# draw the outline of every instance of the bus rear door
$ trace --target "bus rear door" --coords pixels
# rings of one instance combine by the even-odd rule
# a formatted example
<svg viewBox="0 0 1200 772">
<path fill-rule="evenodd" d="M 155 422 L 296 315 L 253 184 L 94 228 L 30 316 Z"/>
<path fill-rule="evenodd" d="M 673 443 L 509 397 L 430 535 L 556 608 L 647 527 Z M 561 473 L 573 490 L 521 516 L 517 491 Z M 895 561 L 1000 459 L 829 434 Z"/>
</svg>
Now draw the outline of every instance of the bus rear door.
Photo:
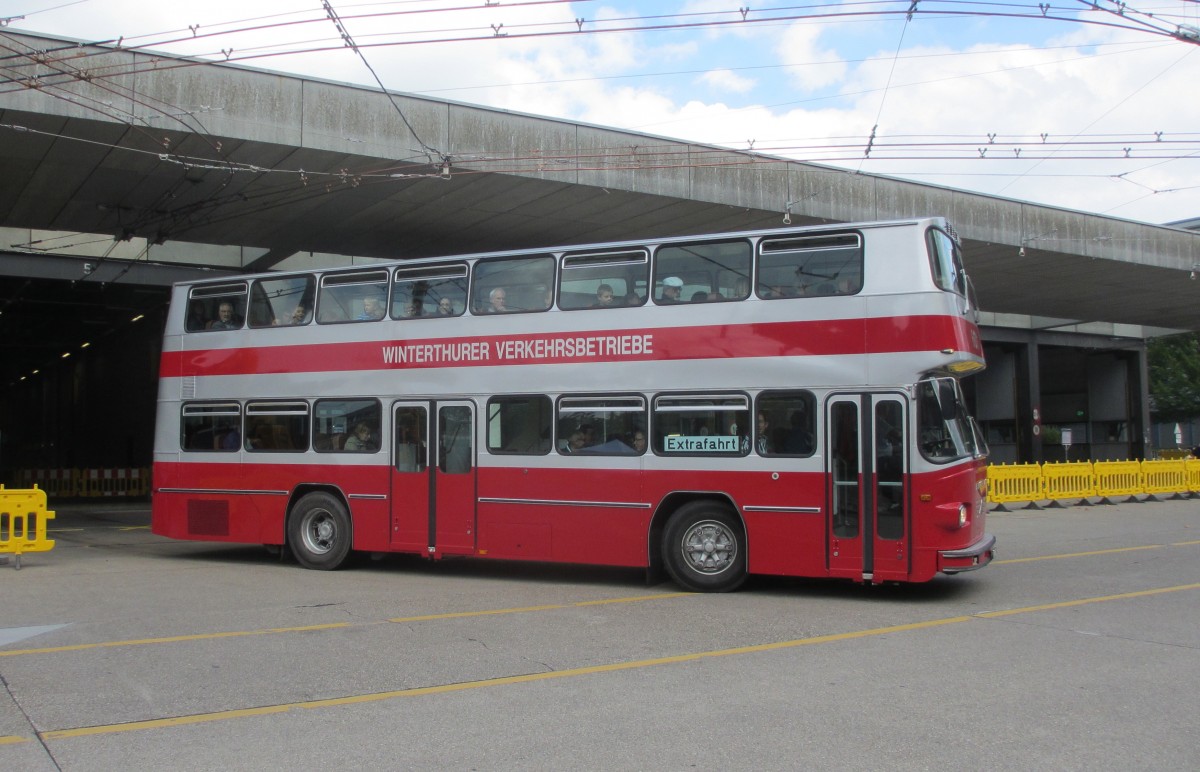
<svg viewBox="0 0 1200 772">
<path fill-rule="evenodd" d="M 394 440 L 391 493 L 391 541 L 393 548 L 436 556 L 443 554 L 471 554 L 475 547 L 475 523 L 476 479 L 474 457 L 474 408 L 471 402 L 449 401 L 395 403 L 394 408 Z"/>
<path fill-rule="evenodd" d="M 908 575 L 911 533 L 908 499 L 906 399 L 899 394 L 840 394 L 831 398 L 826 405 L 828 505 L 827 532 L 829 573 L 833 576 L 875 582 L 906 579 Z"/>
</svg>

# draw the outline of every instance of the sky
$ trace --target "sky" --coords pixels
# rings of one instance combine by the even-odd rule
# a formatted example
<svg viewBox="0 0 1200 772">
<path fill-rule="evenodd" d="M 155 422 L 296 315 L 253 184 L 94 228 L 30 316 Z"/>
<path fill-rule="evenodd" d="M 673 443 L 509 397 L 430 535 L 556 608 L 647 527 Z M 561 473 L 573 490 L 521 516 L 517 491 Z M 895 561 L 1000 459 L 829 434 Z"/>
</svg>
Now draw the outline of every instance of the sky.
<svg viewBox="0 0 1200 772">
<path fill-rule="evenodd" d="M 1158 224 L 1200 217 L 1200 101 L 1195 96 L 1200 67 L 1200 4 L 1195 0 L 1132 0 L 1124 5 L 1077 0 L 978 2 L 959 0 L 868 0 L 861 2 L 710 0 L 393 0 L 327 0 L 338 20 L 331 19 L 321 0 L 217 0 L 151 3 L 139 0 L 0 0 L 0 21 L 15 31 L 35 31 L 93 42 L 106 41 L 370 86 L 739 149 L 1126 219 Z"/>
</svg>

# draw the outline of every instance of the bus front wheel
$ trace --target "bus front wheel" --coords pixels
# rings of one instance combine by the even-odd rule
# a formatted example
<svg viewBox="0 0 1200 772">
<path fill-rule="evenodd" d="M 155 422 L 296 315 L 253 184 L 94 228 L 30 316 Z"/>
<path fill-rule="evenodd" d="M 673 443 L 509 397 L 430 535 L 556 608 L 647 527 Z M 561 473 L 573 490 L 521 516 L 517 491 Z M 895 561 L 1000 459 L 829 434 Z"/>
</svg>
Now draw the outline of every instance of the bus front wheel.
<svg viewBox="0 0 1200 772">
<path fill-rule="evenodd" d="M 670 518 L 663 543 L 663 557 L 668 571 L 676 583 L 689 590 L 703 592 L 727 592 L 739 588 L 746 579 L 746 560 L 745 537 L 740 523 L 727 507 L 714 502 L 694 502 L 683 507 Z"/>
<path fill-rule="evenodd" d="M 299 502 L 289 521 L 289 545 L 298 562 L 307 569 L 333 570 L 342 566 L 350 555 L 352 540 L 352 528 L 349 513 L 340 500 L 330 494 L 318 492 L 307 495 Z"/>
</svg>

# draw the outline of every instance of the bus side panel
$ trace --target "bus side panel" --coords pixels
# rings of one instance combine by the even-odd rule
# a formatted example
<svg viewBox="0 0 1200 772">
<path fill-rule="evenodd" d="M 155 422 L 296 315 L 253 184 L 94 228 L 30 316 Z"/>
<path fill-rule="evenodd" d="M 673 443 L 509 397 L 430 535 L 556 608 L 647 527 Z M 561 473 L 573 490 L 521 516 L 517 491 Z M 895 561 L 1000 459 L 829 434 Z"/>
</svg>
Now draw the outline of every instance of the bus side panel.
<svg viewBox="0 0 1200 772">
<path fill-rule="evenodd" d="M 477 554 L 488 557 L 637 567 L 647 565 L 646 537 L 652 512 L 641 503 L 640 474 L 636 469 L 603 469 L 515 467 L 480 467 L 479 472 L 479 493 Z"/>
<path fill-rule="evenodd" d="M 636 469 L 480 468 L 478 554 L 488 557 L 629 566 L 646 566 L 650 548 L 647 541 L 650 518 L 672 493 L 708 495 L 751 509 L 743 514 L 748 534 L 749 570 L 754 573 L 815 577 L 826 576 L 822 475 L 815 473 L 728 472 L 665 470 L 641 477 Z M 761 511 L 776 507 L 789 509 L 785 512 Z"/>
<path fill-rule="evenodd" d="M 738 509 L 746 527 L 748 566 L 749 573 L 817 577 L 826 576 L 823 477 L 822 473 L 763 470 L 731 472 L 697 471 L 659 471 L 646 481 L 647 497 L 656 507 L 673 493 L 681 492 L 728 500 Z M 805 459 L 787 461 L 793 467 Z"/>
<path fill-rule="evenodd" d="M 264 495 L 243 490 L 242 481 L 247 469 L 235 463 L 172 463 L 160 462 L 155 464 L 153 475 L 155 487 L 152 506 L 152 531 L 157 534 L 182 539 L 254 544 L 258 543 L 277 544 L 282 543 L 282 520 L 273 524 L 262 515 Z M 229 495 L 233 490 L 239 495 Z"/>
<path fill-rule="evenodd" d="M 387 498 L 388 466 L 249 463 L 176 463 L 158 462 L 154 468 L 155 491 L 152 506 L 152 529 L 154 533 L 172 538 L 257 544 L 280 544 L 284 541 L 287 510 L 296 487 L 307 484 L 328 486 L 348 496 L 354 531 L 354 549 L 383 551 L 388 549 L 389 519 Z M 325 481 L 338 480 L 336 486 Z"/>
<path fill-rule="evenodd" d="M 968 548 L 984 536 L 986 515 L 980 484 L 986 471 L 983 462 L 971 461 L 913 475 L 911 485 L 913 510 L 911 520 L 913 527 L 912 565 L 909 581 L 916 582 L 928 581 L 938 574 L 938 551 Z M 959 504 L 966 504 L 968 509 L 966 525 L 959 526 Z M 920 500 L 927 495 L 930 501 Z"/>
</svg>

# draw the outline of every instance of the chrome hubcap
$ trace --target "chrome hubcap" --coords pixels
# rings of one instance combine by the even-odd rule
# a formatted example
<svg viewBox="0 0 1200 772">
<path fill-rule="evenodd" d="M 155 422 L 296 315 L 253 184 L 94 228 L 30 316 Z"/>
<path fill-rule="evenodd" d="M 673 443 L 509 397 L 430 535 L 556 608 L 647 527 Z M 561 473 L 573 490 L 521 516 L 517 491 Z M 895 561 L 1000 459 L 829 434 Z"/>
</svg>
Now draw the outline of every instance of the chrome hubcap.
<svg viewBox="0 0 1200 772">
<path fill-rule="evenodd" d="M 697 572 L 708 575 L 718 574 L 731 567 L 737 557 L 737 541 L 735 535 L 722 523 L 715 521 L 702 521 L 692 526 L 683 536 L 681 547 L 688 565 Z"/>
</svg>

